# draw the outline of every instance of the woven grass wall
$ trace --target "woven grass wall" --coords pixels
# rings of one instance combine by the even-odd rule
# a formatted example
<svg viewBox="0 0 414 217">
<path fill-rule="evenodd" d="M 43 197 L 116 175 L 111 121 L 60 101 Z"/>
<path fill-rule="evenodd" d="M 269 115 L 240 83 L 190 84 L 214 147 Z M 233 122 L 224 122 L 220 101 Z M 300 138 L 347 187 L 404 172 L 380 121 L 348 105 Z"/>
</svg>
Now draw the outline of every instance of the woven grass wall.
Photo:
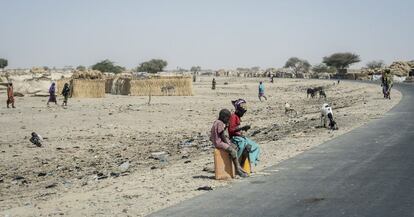
<svg viewBox="0 0 414 217">
<path fill-rule="evenodd" d="M 72 97 L 83 98 L 101 98 L 105 97 L 105 83 L 106 83 L 104 79 L 95 79 L 93 80 L 89 79 L 73 79 L 71 84 L 72 86 Z"/>
<path fill-rule="evenodd" d="M 130 93 L 133 96 L 147 96 L 151 93 L 152 96 L 189 96 L 193 95 L 192 82 L 192 78 L 190 77 L 177 76 L 173 77 L 167 76 L 169 77 L 154 77 L 145 79 L 131 80 L 130 83 L 131 84 Z"/>
</svg>

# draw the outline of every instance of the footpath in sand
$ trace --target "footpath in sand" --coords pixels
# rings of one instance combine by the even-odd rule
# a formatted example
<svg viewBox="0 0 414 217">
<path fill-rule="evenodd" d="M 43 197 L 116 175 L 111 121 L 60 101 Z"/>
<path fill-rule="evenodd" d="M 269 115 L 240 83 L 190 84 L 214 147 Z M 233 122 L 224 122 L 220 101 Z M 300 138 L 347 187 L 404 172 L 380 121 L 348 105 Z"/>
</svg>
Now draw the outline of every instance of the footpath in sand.
<svg viewBox="0 0 414 217">
<path fill-rule="evenodd" d="M 260 102 L 257 97 L 258 79 L 232 78 L 218 78 L 216 91 L 210 89 L 211 77 L 202 77 L 194 85 L 194 97 L 152 97 L 151 104 L 147 105 L 148 97 L 137 97 L 108 95 L 103 99 L 70 99 L 68 109 L 57 106 L 46 107 L 46 98 L 30 97 L 16 98 L 16 109 L 0 108 L 0 216 L 53 216 L 57 215 L 80 216 L 143 216 L 203 193 L 196 188 L 210 185 L 214 190 L 228 187 L 235 182 L 244 182 L 243 178 L 230 181 L 214 181 L 213 150 L 207 136 L 211 126 L 221 108 L 232 109 L 231 100 L 242 98 L 247 100 L 249 109 L 242 122 L 253 126 L 247 135 L 259 143 L 262 149 L 261 159 L 254 176 L 267 175 L 260 171 L 364 124 L 373 119 L 380 118 L 401 99 L 401 94 L 394 89 L 391 101 L 382 98 L 380 85 L 346 82 L 336 85 L 330 80 L 312 80 L 278 79 L 272 84 L 265 80 L 267 101 Z M 334 132 L 320 127 L 319 111 L 324 99 L 306 97 L 306 87 L 326 86 L 327 102 L 332 105 L 339 130 Z M 33 146 L 28 140 L 32 130 L 45 137 L 45 145 L 40 148 Z M 288 102 L 300 114 L 293 119 L 284 115 L 284 102 Z M 155 152 L 165 152 L 169 156 L 165 159 L 158 159 L 151 154 Z M 0 102 L 6 102 L 5 94 L 0 94 Z"/>
</svg>

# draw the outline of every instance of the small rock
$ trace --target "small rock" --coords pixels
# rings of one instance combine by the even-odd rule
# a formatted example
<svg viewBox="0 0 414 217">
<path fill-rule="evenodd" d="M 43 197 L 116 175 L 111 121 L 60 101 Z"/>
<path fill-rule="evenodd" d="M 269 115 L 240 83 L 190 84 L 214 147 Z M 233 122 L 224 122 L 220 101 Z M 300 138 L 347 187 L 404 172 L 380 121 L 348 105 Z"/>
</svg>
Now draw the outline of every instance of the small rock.
<svg viewBox="0 0 414 217">
<path fill-rule="evenodd" d="M 47 174 L 43 172 L 39 172 L 41 173 L 38 173 L 38 177 L 46 176 Z"/>
<path fill-rule="evenodd" d="M 22 176 L 18 176 L 18 175 L 14 177 L 13 180 L 14 181 L 22 180 L 26 179 Z"/>
<path fill-rule="evenodd" d="M 151 157 L 154 159 L 158 159 L 158 160 L 162 158 L 162 156 L 164 156 L 168 154 L 164 151 L 160 151 L 162 152 L 155 152 L 151 153 Z"/>
<path fill-rule="evenodd" d="M 130 165 L 128 161 L 127 161 L 123 163 L 119 166 L 119 169 L 123 172 L 127 171 L 128 170 Z"/>
<path fill-rule="evenodd" d="M 185 164 L 191 163 L 191 160 L 188 160 L 183 163 Z"/>
<path fill-rule="evenodd" d="M 57 186 L 57 183 L 52 183 L 52 184 L 46 186 L 45 188 L 49 189 L 47 188 L 53 188 Z"/>
<path fill-rule="evenodd" d="M 152 167 L 149 169 L 153 170 L 158 168 L 155 166 L 150 166 Z"/>
<path fill-rule="evenodd" d="M 111 172 L 110 175 L 112 177 L 119 177 L 120 174 L 115 172 Z"/>
</svg>

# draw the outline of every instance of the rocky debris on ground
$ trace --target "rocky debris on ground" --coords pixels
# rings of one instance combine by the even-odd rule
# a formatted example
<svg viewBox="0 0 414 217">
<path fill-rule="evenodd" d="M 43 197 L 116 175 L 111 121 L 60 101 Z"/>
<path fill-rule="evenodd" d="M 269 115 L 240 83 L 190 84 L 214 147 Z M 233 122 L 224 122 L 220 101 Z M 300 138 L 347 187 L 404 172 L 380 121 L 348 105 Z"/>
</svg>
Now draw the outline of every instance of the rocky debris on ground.
<svg viewBox="0 0 414 217">
<path fill-rule="evenodd" d="M 130 165 L 131 164 L 127 161 L 123 163 L 118 167 L 121 171 L 121 172 L 125 172 L 129 169 Z"/>
</svg>

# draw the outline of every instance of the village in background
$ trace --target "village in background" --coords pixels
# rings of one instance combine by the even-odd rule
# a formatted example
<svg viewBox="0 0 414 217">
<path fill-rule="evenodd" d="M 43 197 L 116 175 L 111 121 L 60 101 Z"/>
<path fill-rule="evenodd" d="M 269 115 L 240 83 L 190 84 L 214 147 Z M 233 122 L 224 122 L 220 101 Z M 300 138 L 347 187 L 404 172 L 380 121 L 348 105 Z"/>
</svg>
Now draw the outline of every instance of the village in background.
<svg viewBox="0 0 414 217">
<path fill-rule="evenodd" d="M 199 66 L 194 66 L 190 69 L 178 68 L 174 70 L 164 70 L 168 63 L 164 60 L 154 59 L 142 63 L 134 69 L 126 69 L 109 60 L 103 60 L 90 67 L 80 66 L 76 67 L 68 66 L 63 68 L 35 67 L 28 69 L 12 69 L 6 68 L 8 64 L 7 59 L 0 59 L 0 92 L 6 92 L 7 82 L 13 82 L 16 96 L 30 95 L 35 96 L 49 96 L 48 89 L 52 82 L 56 82 L 59 94 L 65 82 L 71 84 L 71 97 L 85 97 L 98 98 L 103 97 L 107 94 L 141 96 L 151 95 L 156 96 L 185 96 L 192 95 L 192 82 L 197 82 L 197 76 L 226 77 L 244 77 L 283 78 L 324 79 L 375 80 L 379 80 L 384 69 L 390 68 L 396 82 L 413 81 L 414 71 L 414 61 L 395 61 L 387 67 L 382 60 L 368 62 L 365 67 L 358 69 L 348 69 L 349 65 L 360 61 L 359 56 L 351 53 L 337 53 L 325 58 L 321 64 L 312 66 L 308 61 L 295 57 L 290 58 L 283 68 L 271 68 L 263 69 L 259 67 L 214 70 L 210 69 L 203 69 Z"/>
</svg>

